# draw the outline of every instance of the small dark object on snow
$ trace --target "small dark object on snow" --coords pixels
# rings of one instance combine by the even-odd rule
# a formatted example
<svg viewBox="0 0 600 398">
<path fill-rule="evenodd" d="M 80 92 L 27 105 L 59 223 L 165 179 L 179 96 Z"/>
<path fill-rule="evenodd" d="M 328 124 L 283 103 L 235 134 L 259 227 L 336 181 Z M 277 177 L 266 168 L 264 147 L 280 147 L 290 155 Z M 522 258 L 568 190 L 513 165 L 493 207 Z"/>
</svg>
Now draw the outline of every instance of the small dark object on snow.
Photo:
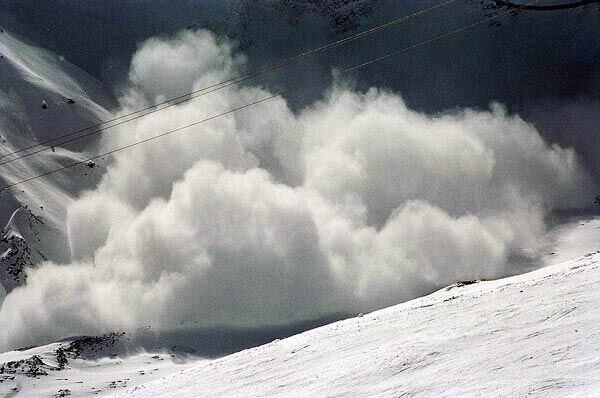
<svg viewBox="0 0 600 398">
<path fill-rule="evenodd" d="M 66 397 L 71 395 L 71 391 L 68 389 L 62 389 L 54 396 L 58 398 L 62 397 Z"/>
<path fill-rule="evenodd" d="M 41 105 L 42 109 L 47 109 L 48 107 L 48 106 L 45 100 L 43 100 Z"/>
<path fill-rule="evenodd" d="M 479 280 L 468 280 L 458 281 L 454 283 L 445 289 L 447 291 L 448 291 L 454 288 L 461 287 L 477 283 L 482 281 L 481 279 Z"/>
<path fill-rule="evenodd" d="M 96 166 L 95 162 L 91 161 L 87 161 L 86 163 L 85 161 L 85 165 L 89 168 L 91 169 L 95 167 Z"/>
<path fill-rule="evenodd" d="M 477 280 L 463 280 L 465 281 L 460 281 L 456 282 L 456 286 L 459 287 L 474 284 L 478 282 Z"/>
<path fill-rule="evenodd" d="M 66 101 L 68 104 L 75 104 L 75 101 L 73 99 L 69 98 L 67 98 Z"/>
<path fill-rule="evenodd" d="M 59 347 L 56 351 L 56 360 L 58 365 L 60 369 L 64 369 L 68 364 L 68 360 L 67 356 L 63 347 Z"/>
</svg>

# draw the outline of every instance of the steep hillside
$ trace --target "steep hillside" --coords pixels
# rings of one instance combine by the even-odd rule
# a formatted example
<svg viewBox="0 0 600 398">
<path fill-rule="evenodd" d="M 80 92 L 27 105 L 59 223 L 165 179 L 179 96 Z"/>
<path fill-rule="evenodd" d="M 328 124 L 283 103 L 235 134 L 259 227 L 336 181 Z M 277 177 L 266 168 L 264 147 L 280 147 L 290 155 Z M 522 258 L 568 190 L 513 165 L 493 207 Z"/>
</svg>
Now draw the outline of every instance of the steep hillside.
<svg viewBox="0 0 600 398">
<path fill-rule="evenodd" d="M 459 282 L 435 293 L 400 305 L 326 326 L 289 338 L 213 361 L 201 363 L 181 372 L 120 393 L 115 397 L 194 397 L 198 395 L 260 397 L 287 396 L 380 396 L 387 397 L 412 396 L 446 397 L 467 396 L 592 396 L 600 387 L 600 313 L 596 310 L 600 296 L 600 251 L 593 250 L 580 257 L 527 274 L 496 281 L 469 281 Z M 573 225 L 552 257 L 563 251 L 572 253 L 600 246 L 598 235 L 599 221 Z"/>
<path fill-rule="evenodd" d="M 90 140 L 64 148 L 55 142 L 39 145 L 50 140 L 97 123 L 103 118 L 108 118 L 110 114 L 101 104 L 108 104 L 107 96 L 100 84 L 81 70 L 65 61 L 62 57 L 22 41 L 4 29 L 0 34 L 0 157 L 0 185 L 5 186 L 61 167 L 86 158 L 81 151 L 91 144 Z M 83 168 L 66 170 L 51 177 L 16 186 L 0 193 L 0 225 L 7 225 L 1 237 L 2 261 L 0 268 L 4 289 L 10 290 L 13 282 L 22 283 L 21 276 L 24 267 L 46 257 L 58 261 L 65 261 L 69 257 L 64 224 L 66 208 L 76 193 L 94 184 L 101 174 Z M 6 274 L 12 274 L 15 279 L 11 282 L 7 281 Z M 32 156 L 25 156 L 32 151 L 43 151 Z M 12 228 L 18 228 L 19 233 L 10 232 Z M 0 301 L 4 294 L 0 290 Z"/>
</svg>

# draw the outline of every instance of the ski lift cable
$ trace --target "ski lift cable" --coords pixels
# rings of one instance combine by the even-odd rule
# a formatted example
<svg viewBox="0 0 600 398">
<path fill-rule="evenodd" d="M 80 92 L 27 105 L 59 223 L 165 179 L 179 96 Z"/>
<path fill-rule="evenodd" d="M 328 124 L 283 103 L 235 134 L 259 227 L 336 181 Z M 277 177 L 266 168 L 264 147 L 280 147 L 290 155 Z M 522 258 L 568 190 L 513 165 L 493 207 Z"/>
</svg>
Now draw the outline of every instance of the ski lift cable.
<svg viewBox="0 0 600 398">
<path fill-rule="evenodd" d="M 132 143 L 83 160 L 77 161 L 53 170 L 26 178 L 0 187 L 0 193 L 11 188 L 52 174 L 84 164 L 157 139 L 210 121 L 251 107 L 299 90 L 306 87 L 302 85 L 273 94 L 229 110 L 189 124 Z M 343 74 L 364 68 L 375 63 L 383 61 L 393 56 L 420 48 L 430 43 L 442 40 L 501 17 L 511 13 L 510 10 L 484 18 L 472 23 L 400 49 L 342 70 L 338 73 Z M 322 83 L 326 83 L 326 77 L 318 79 Z M 535 0 L 527 4 L 535 4 L 541 0 Z"/>
<path fill-rule="evenodd" d="M 255 69 L 251 71 L 204 87 L 152 105 L 135 111 L 130 112 L 102 122 L 50 139 L 7 153 L 0 155 L 0 160 L 39 147 L 43 148 L 0 162 L 0 166 L 43 152 L 50 149 L 44 145 L 58 146 L 90 136 L 151 114 L 211 93 L 255 78 L 269 72 L 295 63 L 311 55 L 341 46 L 423 15 L 456 2 L 458 0 L 447 0 L 442 2 L 408 15 L 403 16 L 356 34 L 315 48 L 310 49 L 286 59 L 264 66 Z M 62 142 L 62 138 L 73 137 Z M 79 136 L 77 135 L 89 131 Z"/>
</svg>

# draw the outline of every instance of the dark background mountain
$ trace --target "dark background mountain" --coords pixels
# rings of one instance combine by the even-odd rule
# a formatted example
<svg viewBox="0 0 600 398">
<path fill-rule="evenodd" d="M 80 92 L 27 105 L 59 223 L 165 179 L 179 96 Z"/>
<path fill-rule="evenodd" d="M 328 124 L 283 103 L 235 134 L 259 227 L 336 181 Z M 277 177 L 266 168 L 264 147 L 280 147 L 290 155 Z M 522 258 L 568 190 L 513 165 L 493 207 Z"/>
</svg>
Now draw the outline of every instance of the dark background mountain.
<svg viewBox="0 0 600 398">
<path fill-rule="evenodd" d="M 356 72 L 352 77 L 359 89 L 375 85 L 399 91 L 411 107 L 432 113 L 459 107 L 486 108 L 491 101 L 498 101 L 537 126 L 548 141 L 575 147 L 598 179 L 600 175 L 600 61 L 600 8 L 594 6 L 566 11 L 548 12 L 524 12 L 499 19 L 500 25 L 486 24 Z M 432 5 L 435 1 L 349 0 L 295 0 L 275 1 L 239 0 L 214 1 L 206 0 L 107 0 L 102 2 L 59 0 L 50 2 L 1 0 L 0 5 L 1 25 L 65 57 L 111 87 L 117 87 L 125 80 L 130 57 L 139 43 L 150 36 L 171 34 L 182 29 L 207 28 L 232 38 L 248 56 L 248 69 L 290 56 L 304 49 L 316 46 Z M 294 94 L 291 99 L 296 106 L 301 106 L 319 97 L 325 86 L 310 86 L 316 76 L 329 75 L 332 67 L 344 68 L 467 24 L 488 15 L 482 6 L 471 0 L 458 0 L 452 5 L 342 48 L 313 57 L 292 68 L 270 74 L 265 83 L 276 87 L 305 86 L 302 92 Z"/>
</svg>

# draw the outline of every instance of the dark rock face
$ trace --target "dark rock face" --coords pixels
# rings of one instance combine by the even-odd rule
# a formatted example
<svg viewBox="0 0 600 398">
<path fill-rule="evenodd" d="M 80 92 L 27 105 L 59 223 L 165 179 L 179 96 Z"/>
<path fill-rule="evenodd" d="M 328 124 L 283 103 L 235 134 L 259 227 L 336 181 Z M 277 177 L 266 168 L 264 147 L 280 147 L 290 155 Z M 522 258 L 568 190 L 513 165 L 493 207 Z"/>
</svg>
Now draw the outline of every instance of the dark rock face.
<svg viewBox="0 0 600 398">
<path fill-rule="evenodd" d="M 89 359 L 94 360 L 103 357 L 109 356 L 107 353 L 112 351 L 116 343 L 120 341 L 125 334 L 114 332 L 99 336 L 86 336 L 67 341 L 62 344 L 54 351 L 54 355 L 49 357 L 37 355 L 33 355 L 29 357 L 18 360 L 0 363 L 0 384 L 6 382 L 12 382 L 20 377 L 33 378 L 38 379 L 45 376 L 51 376 L 55 373 L 63 370 L 69 366 L 69 360 L 80 358 L 84 360 Z M 54 396 L 61 397 L 70 395 L 69 389 L 62 389 Z M 23 348 L 21 352 L 30 348 Z"/>
<path fill-rule="evenodd" d="M 336 34 L 341 34 L 359 28 L 363 20 L 370 16 L 374 13 L 377 0 L 270 0 L 266 1 L 258 0 L 237 0 L 232 2 L 225 21 L 224 20 L 225 31 L 228 36 L 236 39 L 243 48 L 252 41 L 247 35 L 246 31 L 249 24 L 269 23 L 273 18 L 284 21 L 291 25 L 300 24 L 304 18 L 314 16 L 318 17 L 327 21 L 332 32 Z"/>
<path fill-rule="evenodd" d="M 329 20 L 331 26 L 335 31 L 342 32 L 353 30 L 359 27 L 361 19 L 369 16 L 373 13 L 376 0 L 286 0 L 284 1 L 276 1 L 270 2 L 271 6 L 288 15 L 288 19 L 291 23 L 295 23 L 305 16 L 312 14 L 316 14 Z M 265 3 L 257 0 L 250 0 L 254 3 Z"/>
<path fill-rule="evenodd" d="M 77 338 L 66 345 L 62 346 L 56 350 L 56 354 L 57 362 L 62 369 L 68 364 L 68 359 L 84 358 L 85 359 L 96 359 L 110 355 L 109 353 L 114 346 L 125 336 L 125 332 L 113 332 L 98 336 L 85 336 Z"/>
<path fill-rule="evenodd" d="M 46 256 L 42 253 L 34 246 L 38 233 L 36 230 L 37 226 L 44 224 L 42 219 L 25 207 L 21 207 L 14 212 L 10 220 L 2 232 L 0 240 L 0 282 L 8 294 L 15 287 L 26 284 L 26 275 L 25 271 L 27 267 L 32 267 L 40 261 L 47 260 Z"/>
<path fill-rule="evenodd" d="M 34 354 L 32 357 L 16 361 L 12 361 L 0 364 L 0 377 L 5 378 L 10 378 L 10 375 L 23 375 L 32 378 L 48 375 L 48 371 L 59 370 L 55 367 L 44 363 L 40 357 Z"/>
<path fill-rule="evenodd" d="M 25 267 L 31 264 L 31 249 L 23 238 L 15 235 L 4 236 L 0 242 L 8 247 L 2 257 L 2 263 L 3 271 L 6 275 L 2 279 L 12 279 L 12 282 L 16 285 L 24 284 L 26 277 L 24 271 Z"/>
</svg>

